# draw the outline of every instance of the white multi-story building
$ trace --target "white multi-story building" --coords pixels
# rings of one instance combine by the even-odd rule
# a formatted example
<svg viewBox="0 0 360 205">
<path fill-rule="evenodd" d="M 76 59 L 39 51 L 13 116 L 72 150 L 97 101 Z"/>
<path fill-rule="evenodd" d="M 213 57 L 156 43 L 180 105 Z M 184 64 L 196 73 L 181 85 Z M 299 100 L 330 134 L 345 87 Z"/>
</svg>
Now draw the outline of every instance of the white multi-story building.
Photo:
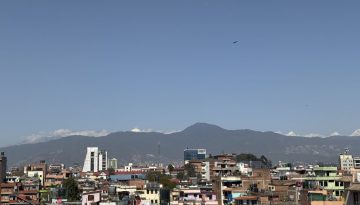
<svg viewBox="0 0 360 205">
<path fill-rule="evenodd" d="M 201 167 L 202 165 L 201 170 L 201 174 L 202 180 L 210 181 L 210 162 L 208 161 L 204 161 L 203 163 L 202 161 Z"/>
<path fill-rule="evenodd" d="M 349 171 L 350 169 L 354 168 L 354 164 L 352 155 L 345 153 L 339 155 L 339 159 L 340 169 L 345 171 Z"/>
<path fill-rule="evenodd" d="M 150 182 L 145 185 L 143 190 L 140 191 L 141 205 L 159 205 L 160 203 L 160 191 L 163 185 L 155 182 Z"/>
<path fill-rule="evenodd" d="M 99 157 L 98 155 L 99 161 L 99 171 L 103 171 L 108 169 L 108 160 L 107 151 L 103 150 L 100 150 L 99 153 Z"/>
<path fill-rule="evenodd" d="M 84 161 L 83 172 L 96 172 L 100 171 L 107 170 L 108 166 L 107 153 L 107 151 L 101 150 L 100 151 L 98 147 L 87 147 L 87 151 L 86 156 Z"/>
<path fill-rule="evenodd" d="M 353 157 L 354 167 L 356 169 L 360 169 L 360 157 Z"/>
<path fill-rule="evenodd" d="M 117 159 L 115 158 L 111 158 L 113 159 L 109 159 L 108 166 L 110 168 L 112 168 L 116 170 L 118 167 L 117 163 Z"/>
</svg>

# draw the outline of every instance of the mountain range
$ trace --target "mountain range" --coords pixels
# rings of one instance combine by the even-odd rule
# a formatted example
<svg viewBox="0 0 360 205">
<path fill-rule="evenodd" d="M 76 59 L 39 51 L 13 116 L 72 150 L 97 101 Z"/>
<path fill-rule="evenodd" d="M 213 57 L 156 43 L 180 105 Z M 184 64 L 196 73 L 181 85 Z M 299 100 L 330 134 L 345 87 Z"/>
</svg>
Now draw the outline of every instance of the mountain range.
<svg viewBox="0 0 360 205">
<path fill-rule="evenodd" d="M 70 167 L 75 163 L 82 165 L 85 155 L 86 147 L 91 146 L 95 146 L 108 151 L 109 158 L 117 158 L 120 163 L 124 164 L 130 162 L 136 163 L 147 162 L 161 162 L 168 163 L 181 162 L 183 158 L 183 150 L 186 148 L 203 148 L 207 149 L 207 153 L 214 155 L 222 153 L 252 153 L 259 156 L 263 155 L 270 159 L 275 163 L 279 161 L 294 162 L 321 162 L 328 163 L 337 162 L 339 153 L 343 152 L 345 147 L 350 147 L 352 155 L 360 155 L 360 137 L 356 136 L 332 136 L 324 138 L 316 137 L 311 138 L 298 136 L 288 136 L 272 132 L 263 132 L 245 129 L 239 130 L 230 130 L 224 129 L 218 126 L 205 123 L 196 123 L 181 131 L 169 134 L 154 132 L 114 132 L 102 137 L 77 136 L 69 136 L 38 143 L 16 145 L 0 148 L 1 151 L 5 153 L 8 158 L 8 166 L 18 166 L 42 160 L 46 160 L 49 163 L 54 163 L 61 162 Z"/>
</svg>

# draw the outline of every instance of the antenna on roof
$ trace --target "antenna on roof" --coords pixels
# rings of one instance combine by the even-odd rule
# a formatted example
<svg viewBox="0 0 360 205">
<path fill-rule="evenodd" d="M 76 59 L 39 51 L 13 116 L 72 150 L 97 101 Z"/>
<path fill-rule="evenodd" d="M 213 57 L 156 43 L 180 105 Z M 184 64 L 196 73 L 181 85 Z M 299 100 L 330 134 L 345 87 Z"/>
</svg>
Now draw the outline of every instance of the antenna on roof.
<svg viewBox="0 0 360 205">
<path fill-rule="evenodd" d="M 349 147 L 345 147 L 344 149 L 344 153 L 347 154 L 350 152 L 350 148 Z"/>
</svg>

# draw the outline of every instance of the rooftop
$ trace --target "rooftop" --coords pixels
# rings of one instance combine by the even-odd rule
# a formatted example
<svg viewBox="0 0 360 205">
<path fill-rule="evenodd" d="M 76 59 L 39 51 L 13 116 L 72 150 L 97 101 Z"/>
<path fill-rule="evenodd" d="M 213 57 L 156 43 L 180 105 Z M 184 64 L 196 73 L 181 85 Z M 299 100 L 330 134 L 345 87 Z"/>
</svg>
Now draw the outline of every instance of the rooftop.
<svg viewBox="0 0 360 205">
<path fill-rule="evenodd" d="M 243 196 L 235 198 L 235 200 L 256 200 L 259 198 L 256 196 Z"/>
<path fill-rule="evenodd" d="M 360 183 L 353 183 L 349 188 L 348 186 L 347 190 L 354 191 L 360 191 Z"/>
</svg>

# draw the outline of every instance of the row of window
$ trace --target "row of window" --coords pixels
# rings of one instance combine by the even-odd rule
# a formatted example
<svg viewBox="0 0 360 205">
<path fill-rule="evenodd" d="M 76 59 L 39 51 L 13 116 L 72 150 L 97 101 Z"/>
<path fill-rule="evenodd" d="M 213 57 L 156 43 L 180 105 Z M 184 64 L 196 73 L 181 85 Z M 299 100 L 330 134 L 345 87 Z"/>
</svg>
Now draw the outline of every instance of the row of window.
<svg viewBox="0 0 360 205">
<path fill-rule="evenodd" d="M 336 190 L 335 192 L 335 196 L 341 196 L 343 193 L 344 192 L 340 190 Z"/>
<path fill-rule="evenodd" d="M 150 189 L 152 190 L 147 189 L 147 194 L 152 193 L 150 194 L 155 194 L 153 193 L 158 194 L 158 190 L 154 189 L 156 190 Z"/>
<path fill-rule="evenodd" d="M 327 187 L 328 185 L 328 181 L 330 183 L 334 183 L 334 180 L 331 180 L 327 181 L 319 181 L 319 185 L 322 186 Z M 336 187 L 340 186 L 344 186 L 344 182 L 339 181 L 335 181 L 335 185 Z"/>
</svg>

